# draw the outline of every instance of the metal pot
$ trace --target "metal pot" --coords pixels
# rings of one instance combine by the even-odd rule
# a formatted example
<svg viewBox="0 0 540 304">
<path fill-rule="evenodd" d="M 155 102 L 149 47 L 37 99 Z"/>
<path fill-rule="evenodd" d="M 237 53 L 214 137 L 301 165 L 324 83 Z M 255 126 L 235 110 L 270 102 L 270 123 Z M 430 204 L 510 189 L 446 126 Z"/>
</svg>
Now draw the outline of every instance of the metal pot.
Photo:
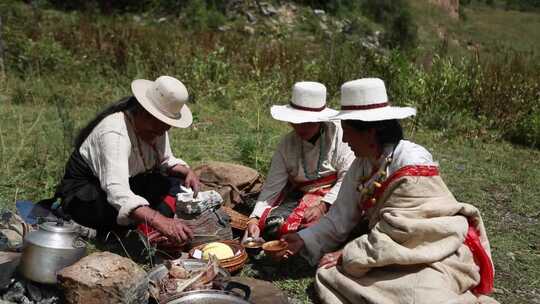
<svg viewBox="0 0 540 304">
<path fill-rule="evenodd" d="M 185 292 L 179 294 L 171 297 L 159 303 L 168 304 L 248 304 L 252 303 L 248 301 L 251 291 L 249 287 L 243 284 L 235 282 L 229 282 L 226 286 L 224 290 L 200 290 Z M 245 296 L 241 297 L 238 293 L 231 291 L 234 289 L 239 289 L 243 291 Z"/>
<path fill-rule="evenodd" d="M 20 271 L 25 278 L 36 282 L 48 284 L 53 284 L 57 283 L 57 272 L 63 268 L 73 264 L 86 255 L 86 242 L 80 237 L 78 226 L 58 220 L 58 222 L 46 222 L 39 225 L 39 229 L 30 233 L 25 237 L 24 242 L 23 253 L 21 259 Z"/>
</svg>

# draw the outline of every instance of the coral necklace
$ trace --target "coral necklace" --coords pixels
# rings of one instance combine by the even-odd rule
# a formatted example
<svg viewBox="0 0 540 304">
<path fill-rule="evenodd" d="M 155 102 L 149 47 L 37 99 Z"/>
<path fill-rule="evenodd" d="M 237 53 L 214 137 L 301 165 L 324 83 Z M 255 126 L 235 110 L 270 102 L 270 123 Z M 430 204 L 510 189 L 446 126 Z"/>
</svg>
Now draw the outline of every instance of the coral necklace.
<svg viewBox="0 0 540 304">
<path fill-rule="evenodd" d="M 317 179 L 321 177 L 320 173 L 320 169 L 323 161 L 324 136 L 324 130 L 323 126 L 320 127 L 319 140 L 319 153 L 318 157 L 317 166 L 314 172 L 313 173 L 309 173 L 307 169 L 307 165 L 306 160 L 304 153 L 304 144 L 302 141 L 300 144 L 302 163 L 304 173 L 305 177 L 309 180 L 313 180 Z"/>
</svg>

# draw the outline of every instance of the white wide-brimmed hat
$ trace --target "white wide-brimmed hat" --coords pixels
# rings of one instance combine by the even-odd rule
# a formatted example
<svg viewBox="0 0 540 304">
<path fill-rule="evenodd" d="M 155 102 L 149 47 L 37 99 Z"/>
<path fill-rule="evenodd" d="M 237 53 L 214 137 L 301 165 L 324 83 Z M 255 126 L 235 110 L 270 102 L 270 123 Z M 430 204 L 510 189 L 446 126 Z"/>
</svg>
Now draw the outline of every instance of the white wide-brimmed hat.
<svg viewBox="0 0 540 304">
<path fill-rule="evenodd" d="M 190 126 L 192 122 L 192 114 L 190 110 L 186 105 L 189 96 L 186 88 L 183 83 L 174 77 L 166 76 L 161 76 L 154 81 L 142 79 L 134 80 L 131 84 L 131 88 L 134 95 L 143 108 L 156 118 L 165 123 L 174 127 L 185 128 Z"/>
<path fill-rule="evenodd" d="M 341 111 L 331 119 L 346 120 L 377 121 L 395 119 L 402 119 L 416 114 L 416 109 L 409 107 L 396 107 L 390 106 L 387 95 L 384 82 L 378 78 L 364 78 L 344 83 L 341 88 Z"/>
<path fill-rule="evenodd" d="M 337 114 L 338 112 L 332 109 L 326 107 L 326 88 L 323 84 L 316 82 L 298 82 L 293 85 L 292 99 L 288 105 L 275 105 L 271 107 L 271 114 L 274 119 L 287 122 L 296 123 L 314 122 L 327 121 L 332 116 Z"/>
</svg>

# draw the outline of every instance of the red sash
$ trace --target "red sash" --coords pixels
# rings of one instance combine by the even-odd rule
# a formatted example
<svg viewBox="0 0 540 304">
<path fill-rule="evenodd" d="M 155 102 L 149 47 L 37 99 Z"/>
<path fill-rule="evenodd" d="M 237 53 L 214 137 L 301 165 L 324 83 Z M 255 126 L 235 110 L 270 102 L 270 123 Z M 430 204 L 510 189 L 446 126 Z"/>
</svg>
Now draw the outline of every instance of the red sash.
<svg viewBox="0 0 540 304">
<path fill-rule="evenodd" d="M 478 231 L 473 223 L 469 219 L 469 228 L 464 243 L 472 253 L 475 264 L 479 267 L 480 281 L 478 285 L 473 288 L 473 292 L 477 294 L 488 294 L 492 292 L 494 285 L 494 271 L 492 262 L 490 257 L 487 253 L 485 249 L 481 244 Z M 374 194 L 375 202 L 370 198 L 363 201 L 360 206 L 361 210 L 365 212 L 372 207 L 376 201 L 380 198 L 390 183 L 404 176 L 439 176 L 438 166 L 418 165 L 416 166 L 407 166 L 403 167 L 390 176 L 383 182 L 381 187 L 375 189 Z"/>
<path fill-rule="evenodd" d="M 316 202 L 319 202 L 321 197 L 323 196 L 331 190 L 330 188 L 321 188 L 313 191 L 309 191 L 303 196 L 298 205 L 287 218 L 280 228 L 280 236 L 298 230 L 302 224 L 307 227 L 314 223 L 302 223 L 305 210 L 310 207 Z M 312 186 L 316 187 L 334 184 L 337 180 L 337 173 L 333 173 L 333 174 L 317 179 L 296 184 L 293 189 L 301 189 L 307 186 Z M 285 191 L 281 191 L 277 199 L 273 202 L 271 207 L 267 207 L 263 212 L 259 220 L 259 227 L 261 231 L 265 228 L 266 220 L 272 210 L 282 203 L 286 195 Z"/>
<path fill-rule="evenodd" d="M 143 235 L 148 237 L 152 235 L 157 236 L 155 235 L 160 235 L 159 232 L 149 225 L 145 223 L 139 223 L 137 227 L 138 229 Z M 161 200 L 171 209 L 172 213 L 176 211 L 176 198 L 171 195 L 167 195 Z"/>
</svg>

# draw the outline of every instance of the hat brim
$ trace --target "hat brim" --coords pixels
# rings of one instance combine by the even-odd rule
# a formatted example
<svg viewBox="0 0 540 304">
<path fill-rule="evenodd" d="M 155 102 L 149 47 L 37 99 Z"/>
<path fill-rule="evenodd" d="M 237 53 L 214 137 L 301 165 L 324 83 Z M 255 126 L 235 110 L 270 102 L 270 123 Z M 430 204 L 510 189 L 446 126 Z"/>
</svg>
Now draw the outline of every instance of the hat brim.
<svg viewBox="0 0 540 304">
<path fill-rule="evenodd" d="M 384 107 L 382 108 L 371 109 L 365 110 L 343 110 L 339 111 L 337 115 L 331 117 L 331 120 L 350 120 L 373 121 L 378 121 L 394 119 L 403 119 L 412 116 L 416 115 L 416 109 L 409 107 Z"/>
<path fill-rule="evenodd" d="M 132 82 L 131 86 L 132 92 L 141 106 L 148 112 L 153 116 L 159 120 L 171 126 L 181 128 L 186 128 L 190 126 L 193 121 L 192 114 L 189 108 L 185 104 L 181 109 L 180 116 L 181 117 L 177 119 L 171 118 L 163 114 L 155 107 L 153 103 L 146 95 L 147 90 L 153 85 L 153 81 L 142 79 L 137 79 Z"/>
<path fill-rule="evenodd" d="M 289 105 L 275 105 L 271 107 L 271 116 L 275 119 L 281 121 L 293 123 L 320 122 L 325 121 L 329 121 L 331 117 L 337 115 L 338 111 L 328 108 L 326 108 L 321 111 L 307 111 L 294 108 Z"/>
</svg>

